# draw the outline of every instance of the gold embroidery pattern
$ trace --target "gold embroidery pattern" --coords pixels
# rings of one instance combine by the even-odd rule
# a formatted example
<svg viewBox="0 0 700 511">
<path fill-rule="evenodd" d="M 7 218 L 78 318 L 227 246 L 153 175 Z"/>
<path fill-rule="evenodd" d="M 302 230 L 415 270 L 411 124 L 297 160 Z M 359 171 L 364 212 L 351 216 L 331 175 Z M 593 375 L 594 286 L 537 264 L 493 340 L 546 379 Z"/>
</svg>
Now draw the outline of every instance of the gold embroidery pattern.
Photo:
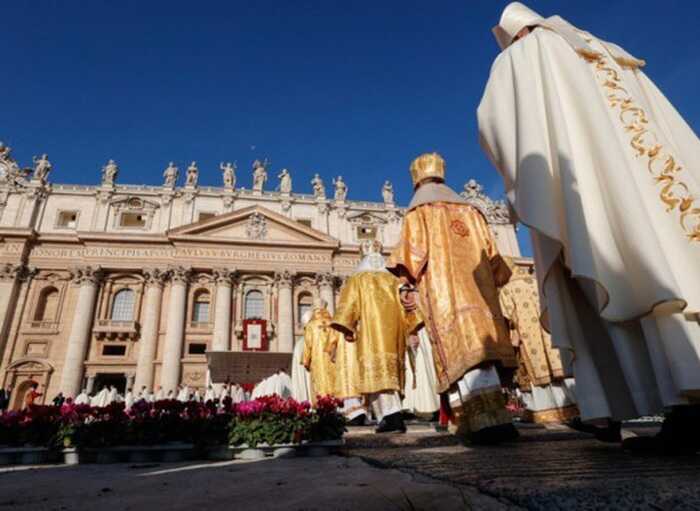
<svg viewBox="0 0 700 511">
<path fill-rule="evenodd" d="M 647 168 L 657 185 L 661 187 L 659 198 L 665 204 L 667 212 L 677 211 L 681 228 L 691 242 L 700 242 L 700 205 L 692 195 L 688 186 L 681 178 L 684 170 L 678 163 L 675 157 L 659 143 L 656 133 L 650 129 L 646 112 L 636 104 L 633 98 L 624 87 L 618 71 L 612 68 L 606 56 L 599 53 L 578 51 L 584 58 L 595 65 L 596 76 L 606 92 L 610 107 L 618 111 L 618 116 L 626 132 L 631 134 L 630 144 L 637 156 L 646 158 Z"/>
</svg>

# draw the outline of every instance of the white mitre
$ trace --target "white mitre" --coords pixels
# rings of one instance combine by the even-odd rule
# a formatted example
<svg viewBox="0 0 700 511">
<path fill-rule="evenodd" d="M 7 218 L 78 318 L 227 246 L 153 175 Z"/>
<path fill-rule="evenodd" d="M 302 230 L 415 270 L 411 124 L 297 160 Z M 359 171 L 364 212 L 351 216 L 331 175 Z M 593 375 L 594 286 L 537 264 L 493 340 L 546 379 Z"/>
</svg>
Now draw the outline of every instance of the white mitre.
<svg viewBox="0 0 700 511">
<path fill-rule="evenodd" d="M 492 31 L 501 49 L 508 47 L 516 36 L 523 28 L 541 24 L 544 20 L 543 17 L 520 2 L 511 2 L 503 11 L 499 24 L 492 29 Z"/>
<path fill-rule="evenodd" d="M 366 240 L 361 245 L 361 252 L 363 258 L 356 268 L 354 273 L 369 272 L 387 272 L 384 258 L 382 254 L 382 244 L 377 240 Z"/>
</svg>

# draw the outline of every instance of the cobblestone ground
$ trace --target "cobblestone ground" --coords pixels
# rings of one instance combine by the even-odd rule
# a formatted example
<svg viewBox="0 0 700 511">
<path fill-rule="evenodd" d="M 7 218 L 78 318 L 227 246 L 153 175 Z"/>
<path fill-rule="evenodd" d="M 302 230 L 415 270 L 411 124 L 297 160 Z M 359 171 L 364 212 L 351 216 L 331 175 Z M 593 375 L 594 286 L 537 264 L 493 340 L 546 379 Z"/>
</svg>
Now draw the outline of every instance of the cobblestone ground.
<svg viewBox="0 0 700 511">
<path fill-rule="evenodd" d="M 408 434 L 379 437 L 371 434 L 369 429 L 353 429 L 348 436 L 348 454 L 359 457 L 377 465 L 433 478 L 477 491 L 506 505 L 535 510 L 615 510 L 619 509 L 660 510 L 700 510 L 700 456 L 665 458 L 635 456 L 622 451 L 617 445 L 600 443 L 570 429 L 547 430 L 543 428 L 520 427 L 521 439 L 517 442 L 501 446 L 472 448 L 464 447 L 451 435 L 437 433 L 426 427 L 412 426 Z M 654 433 L 652 429 L 638 425 L 629 431 L 640 434 Z"/>
</svg>

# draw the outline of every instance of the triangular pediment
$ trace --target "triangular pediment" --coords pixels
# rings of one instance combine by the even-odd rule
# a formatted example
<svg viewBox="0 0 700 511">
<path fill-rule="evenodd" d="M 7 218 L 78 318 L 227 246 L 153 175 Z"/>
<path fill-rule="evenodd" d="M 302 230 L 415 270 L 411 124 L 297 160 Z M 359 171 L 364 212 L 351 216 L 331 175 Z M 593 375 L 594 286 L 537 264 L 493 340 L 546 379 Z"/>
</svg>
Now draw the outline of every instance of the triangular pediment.
<svg viewBox="0 0 700 511">
<path fill-rule="evenodd" d="M 224 242 L 276 243 L 280 244 L 326 246 L 338 246 L 337 240 L 319 231 L 260 206 L 252 206 L 246 208 L 179 227 L 168 232 L 168 237 L 172 239 L 183 239 L 201 241 Z"/>
</svg>

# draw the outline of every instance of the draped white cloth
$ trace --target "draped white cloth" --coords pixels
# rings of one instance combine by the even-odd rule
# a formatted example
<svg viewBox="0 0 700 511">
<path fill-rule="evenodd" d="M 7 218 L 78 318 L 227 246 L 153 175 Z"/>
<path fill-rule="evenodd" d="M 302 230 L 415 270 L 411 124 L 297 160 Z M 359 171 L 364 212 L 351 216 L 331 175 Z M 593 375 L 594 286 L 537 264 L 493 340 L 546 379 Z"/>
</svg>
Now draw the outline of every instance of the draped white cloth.
<svg viewBox="0 0 700 511">
<path fill-rule="evenodd" d="M 239 385 L 235 384 L 235 385 L 231 387 L 230 395 L 233 403 L 238 403 L 246 401 L 246 395 L 244 389 Z"/>
<path fill-rule="evenodd" d="M 700 195 L 700 141 L 669 102 L 641 70 L 618 56 L 627 53 L 561 21 L 585 41 L 583 50 L 575 48 L 555 31 L 540 27 L 502 52 L 494 63 L 478 113 L 481 144 L 504 179 L 507 195 L 519 219 L 531 228 L 536 267 L 543 297 L 543 320 L 558 347 L 574 350 L 578 405 L 584 419 L 608 417 L 623 419 L 660 412 L 660 407 L 686 403 L 686 396 L 700 394 L 700 325 L 695 315 L 700 309 L 700 238 L 691 238 L 700 221 Z M 692 206 L 674 200 L 687 195 L 696 198 Z"/>
<path fill-rule="evenodd" d="M 251 398 L 254 399 L 265 396 L 277 395 L 283 398 L 291 397 L 292 393 L 292 384 L 291 379 L 285 372 L 278 372 L 258 383 L 253 390 Z"/>
<path fill-rule="evenodd" d="M 135 400 L 134 397 L 133 393 L 131 391 L 127 391 L 124 397 L 125 407 L 126 410 L 130 409 L 133 405 Z"/>
<path fill-rule="evenodd" d="M 292 397 L 299 402 L 306 401 L 310 401 L 312 393 L 311 388 L 311 376 L 309 371 L 301 364 L 304 348 L 304 339 L 302 336 L 296 343 L 294 347 L 293 353 L 291 374 L 292 388 Z"/>
<path fill-rule="evenodd" d="M 575 389 L 575 380 L 572 378 L 567 378 L 561 382 L 557 382 L 547 385 L 537 386 L 531 385 L 530 390 L 521 394 L 524 403 L 527 409 L 533 412 L 538 412 L 548 410 L 565 408 L 576 404 Z"/>
<path fill-rule="evenodd" d="M 108 394 L 108 399 L 107 404 L 110 404 L 114 402 L 120 402 L 123 400 L 115 387 L 111 387 Z"/>
<path fill-rule="evenodd" d="M 96 394 L 96 395 L 92 397 L 90 402 L 91 406 L 96 407 L 102 407 L 107 406 L 110 402 L 110 393 L 109 389 L 105 387 Z"/>
<path fill-rule="evenodd" d="M 371 394 L 366 397 L 376 418 L 377 422 L 381 422 L 383 418 L 393 414 L 401 412 L 402 406 L 401 399 L 398 392 L 394 391 L 390 391 L 386 392 L 383 392 Z"/>
<path fill-rule="evenodd" d="M 189 401 L 190 397 L 190 391 L 188 386 L 185 386 L 180 389 L 176 398 L 176 399 L 181 402 L 185 402 Z"/>
<path fill-rule="evenodd" d="M 216 399 L 216 395 L 214 390 L 213 387 L 209 386 L 206 391 L 204 397 L 204 402 L 213 401 Z"/>
<path fill-rule="evenodd" d="M 412 413 L 424 415 L 432 414 L 440 409 L 440 398 L 436 391 L 436 376 L 431 344 L 426 329 L 424 328 L 418 332 L 419 344 L 413 352 L 414 356 L 415 372 L 411 369 L 408 350 L 406 356 L 406 378 L 403 403 L 403 409 Z"/>
<path fill-rule="evenodd" d="M 157 401 L 164 400 L 166 396 L 164 391 L 161 386 L 156 392 L 154 397 L 155 401 Z"/>
<path fill-rule="evenodd" d="M 85 389 L 76 397 L 75 402 L 75 404 L 79 405 L 86 404 L 90 404 L 90 398 Z"/>
</svg>

